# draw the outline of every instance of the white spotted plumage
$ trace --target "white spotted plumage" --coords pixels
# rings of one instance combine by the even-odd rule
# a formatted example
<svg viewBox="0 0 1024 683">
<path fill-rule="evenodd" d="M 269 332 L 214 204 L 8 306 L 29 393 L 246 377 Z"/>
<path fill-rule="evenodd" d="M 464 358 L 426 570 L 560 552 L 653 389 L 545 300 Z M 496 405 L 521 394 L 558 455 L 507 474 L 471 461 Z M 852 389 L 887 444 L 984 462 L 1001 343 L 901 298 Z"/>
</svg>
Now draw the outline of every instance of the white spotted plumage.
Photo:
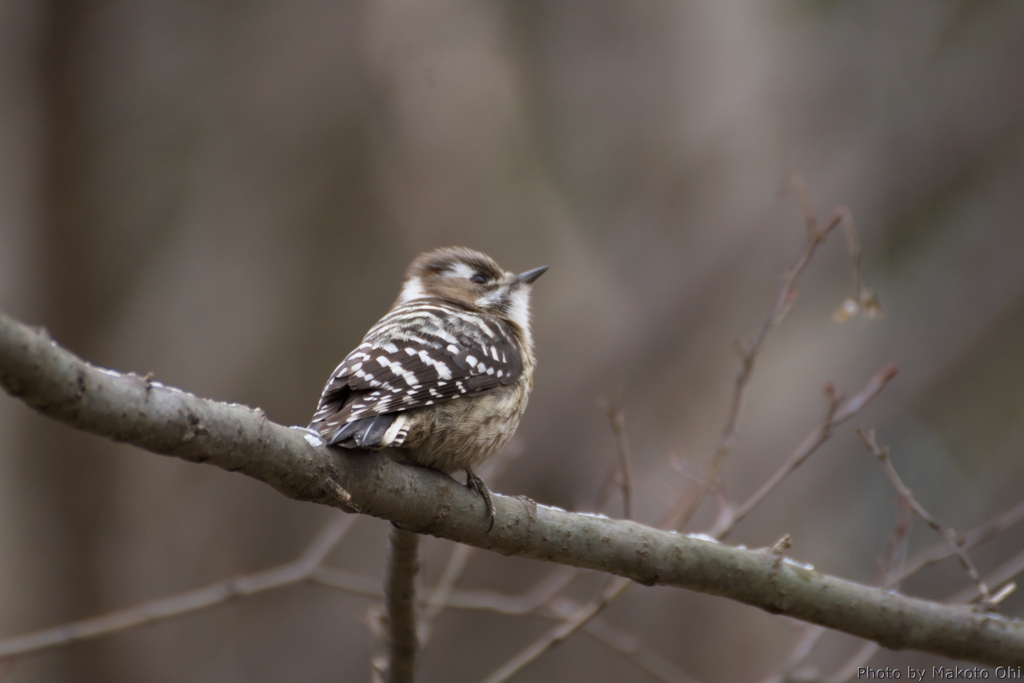
<svg viewBox="0 0 1024 683">
<path fill-rule="evenodd" d="M 344 425 L 371 415 L 405 411 L 460 395 L 479 395 L 503 386 L 513 385 L 522 373 L 522 353 L 518 347 L 516 329 L 500 319 L 486 320 L 483 315 L 466 316 L 458 307 L 448 303 L 426 300 L 399 304 L 368 332 L 362 344 L 339 365 L 324 392 L 325 398 L 343 387 L 355 392 L 377 389 L 344 406 L 338 406 L 335 401 L 323 401 L 313 421 L 327 421 L 341 429 Z M 397 446 L 402 444 L 381 442 L 381 446 Z M 482 359 L 489 356 L 494 361 L 488 365 Z M 332 434 L 324 434 L 329 443 L 332 439 Z"/>
</svg>

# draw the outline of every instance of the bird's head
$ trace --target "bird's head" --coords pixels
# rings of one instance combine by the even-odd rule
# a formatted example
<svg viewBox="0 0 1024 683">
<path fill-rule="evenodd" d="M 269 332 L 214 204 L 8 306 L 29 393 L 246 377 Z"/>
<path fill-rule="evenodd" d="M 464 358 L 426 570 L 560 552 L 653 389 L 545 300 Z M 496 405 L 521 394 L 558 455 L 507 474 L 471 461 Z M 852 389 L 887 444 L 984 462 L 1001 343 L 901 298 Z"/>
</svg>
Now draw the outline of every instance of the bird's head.
<svg viewBox="0 0 1024 683">
<path fill-rule="evenodd" d="M 445 247 L 421 254 L 410 265 L 396 305 L 404 304 L 419 299 L 436 298 L 476 312 L 491 314 L 514 322 L 527 329 L 529 325 L 529 298 L 532 283 L 549 268 L 545 266 L 517 274 L 505 271 L 488 255 L 463 247 Z"/>
</svg>

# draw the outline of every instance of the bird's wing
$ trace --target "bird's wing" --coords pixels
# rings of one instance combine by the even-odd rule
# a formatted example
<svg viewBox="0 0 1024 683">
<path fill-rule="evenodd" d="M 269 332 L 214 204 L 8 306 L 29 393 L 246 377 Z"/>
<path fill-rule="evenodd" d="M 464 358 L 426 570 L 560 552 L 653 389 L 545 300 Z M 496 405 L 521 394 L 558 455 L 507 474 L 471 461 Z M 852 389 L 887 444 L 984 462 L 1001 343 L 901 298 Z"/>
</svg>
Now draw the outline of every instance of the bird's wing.
<svg viewBox="0 0 1024 683">
<path fill-rule="evenodd" d="M 328 381 L 311 425 L 329 438 L 349 423 L 371 417 L 396 413 L 463 397 L 475 396 L 517 382 L 522 372 L 522 360 L 515 342 L 515 332 L 509 324 L 496 317 L 471 314 L 438 302 L 415 302 L 396 308 L 371 329 L 362 343 L 345 358 Z"/>
</svg>

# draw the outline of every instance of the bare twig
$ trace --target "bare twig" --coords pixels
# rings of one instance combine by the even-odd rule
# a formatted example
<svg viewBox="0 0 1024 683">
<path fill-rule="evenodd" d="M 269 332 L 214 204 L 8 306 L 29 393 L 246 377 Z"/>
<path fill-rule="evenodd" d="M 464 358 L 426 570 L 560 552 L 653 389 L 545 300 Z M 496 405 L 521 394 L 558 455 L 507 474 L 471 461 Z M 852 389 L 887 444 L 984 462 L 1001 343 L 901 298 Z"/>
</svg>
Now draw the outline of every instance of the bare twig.
<svg viewBox="0 0 1024 683">
<path fill-rule="evenodd" d="M 0 641 L 0 660 L 93 638 L 149 623 L 165 620 L 212 607 L 236 598 L 246 597 L 306 580 L 314 573 L 331 549 L 338 544 L 358 517 L 339 514 L 321 530 L 303 553 L 294 561 L 277 567 L 217 582 L 206 587 L 141 604 L 133 607 Z"/>
<path fill-rule="evenodd" d="M 561 620 L 571 617 L 581 606 L 573 600 L 554 597 L 579 571 L 562 567 L 522 595 L 509 595 L 483 590 L 452 590 L 445 607 L 459 609 L 484 610 L 510 616 L 518 616 L 530 614 Z M 648 648 L 635 636 L 623 633 L 597 616 L 584 625 L 583 630 L 599 641 L 624 655 L 637 666 L 659 680 L 669 683 L 692 682 L 693 678 L 682 672 L 670 662 Z M 360 594 L 378 597 L 382 596 L 381 588 L 371 579 L 339 570 L 320 567 L 311 579 L 325 585 Z"/>
<path fill-rule="evenodd" d="M 768 315 L 747 347 L 739 346 L 742 364 L 735 381 L 733 394 L 722 434 L 705 474 L 699 479 L 697 488 L 686 503 L 669 516 L 668 528 L 682 528 L 689 522 L 710 490 L 718 488 L 721 465 L 729 453 L 738 432 L 738 419 L 746 388 L 752 374 L 756 359 L 763 347 L 769 332 L 782 320 L 796 299 L 795 281 L 811 259 L 817 247 L 837 225 L 850 222 L 849 210 L 839 207 L 825 225 L 818 225 L 802 179 L 796 174 L 792 179 L 804 213 L 807 235 L 803 249 L 792 266 L 782 277 L 782 284 Z M 794 454 L 759 491 L 736 511 L 722 498 L 716 524 L 710 535 L 716 538 L 722 538 L 828 438 L 836 426 L 847 420 L 880 392 L 897 371 L 895 365 L 889 365 L 873 377 L 864 390 L 847 402 L 836 396 L 830 384 L 826 388 L 829 404 L 828 414 L 822 427 L 806 439 Z M 564 623 L 552 629 L 491 675 L 487 683 L 504 680 L 580 628 L 628 586 L 623 586 L 610 594 L 608 590 Z M 620 456 L 623 460 L 623 486 L 628 517 L 629 512 L 628 485 L 628 446 L 625 440 L 624 417 L 608 405 L 606 409 L 618 439 Z M 851 249 L 860 288 L 859 248 L 855 251 Z M 851 223 L 848 232 L 856 244 L 856 232 Z"/>
<path fill-rule="evenodd" d="M 485 679 L 482 683 L 500 683 L 509 679 L 549 650 L 582 628 L 612 601 L 619 597 L 631 583 L 622 579 L 610 581 L 599 597 L 586 604 L 560 624 L 551 629 L 516 655 Z M 835 425 L 850 418 L 883 389 L 885 385 L 896 373 L 895 366 L 889 365 L 877 374 L 869 381 L 864 390 L 845 403 L 841 397 L 837 397 L 830 386 L 826 388 L 829 407 L 825 425 L 814 440 L 807 440 L 791 459 L 778 471 L 783 473 L 768 480 L 775 481 L 773 489 L 826 439 Z M 757 504 L 766 497 L 766 492 L 761 497 L 751 496 L 753 501 L 741 516 L 734 517 L 734 521 L 717 533 L 724 535 Z M 789 546 L 789 536 L 784 536 L 772 550 L 780 565 L 784 552 Z M 807 636 L 806 653 L 810 650 L 820 637 L 821 633 Z M 805 657 L 805 652 L 794 666 Z"/>
<path fill-rule="evenodd" d="M 319 566 L 311 572 L 308 580 L 313 583 L 327 587 L 337 589 L 357 595 L 379 598 L 383 597 L 383 588 L 379 577 L 370 577 L 331 567 Z"/>
<path fill-rule="evenodd" d="M 438 584 L 429 596 L 419 620 L 419 640 L 421 647 L 425 646 L 430 637 L 433 622 L 447 606 L 457 583 L 463 573 L 474 548 L 456 543 L 453 548 Z"/>
<path fill-rule="evenodd" d="M 788 181 L 795 187 L 804 216 L 806 231 L 806 238 L 802 249 L 790 269 L 783 274 L 781 284 L 767 316 L 754 336 L 746 345 L 738 344 L 741 366 L 735 379 L 733 392 L 722 433 L 702 481 L 679 516 L 679 520 L 675 528 L 682 528 L 691 520 L 707 494 L 719 479 L 722 464 L 730 451 L 738 432 L 738 420 L 744 397 L 757 358 L 763 348 L 769 332 L 783 319 L 796 300 L 797 294 L 795 283 L 813 256 L 817 248 L 834 228 L 850 220 L 850 211 L 844 207 L 838 207 L 824 224 L 819 224 L 809 199 L 803 179 L 799 174 L 793 174 Z"/>
<path fill-rule="evenodd" d="M 809 626 L 804 629 L 804 633 L 794 646 L 790 654 L 777 672 L 762 679 L 760 683 L 783 683 L 789 679 L 789 675 L 804 661 L 827 630 L 817 626 Z"/>
<path fill-rule="evenodd" d="M 1024 509 L 1024 504 L 1019 504 L 983 525 L 959 537 L 956 544 L 960 547 L 966 549 L 987 541 L 1019 520 Z M 928 565 L 955 554 L 946 543 L 942 542 L 921 554 L 917 560 L 904 567 L 891 567 L 881 587 L 894 588 L 903 580 Z M 874 642 L 865 642 L 853 656 L 826 679 L 824 683 L 845 683 L 855 676 L 860 668 L 869 662 L 878 651 L 879 645 Z M 986 585 L 998 585 L 1010 580 L 1024 569 L 1024 550 L 985 577 Z M 969 602 L 981 596 L 975 584 L 945 599 L 946 604 L 960 604 Z M 910 501 L 901 496 L 907 508 L 910 509 Z M 992 598 L 999 598 L 1003 591 Z M 904 538 L 902 545 L 907 544 Z"/>
<path fill-rule="evenodd" d="M 907 500 L 900 495 L 896 500 L 897 512 L 893 530 L 887 539 L 885 554 L 878 564 L 878 569 L 876 585 L 887 588 L 897 588 L 900 582 L 896 581 L 891 584 L 889 579 L 905 563 L 912 519 L 910 506 Z"/>
<path fill-rule="evenodd" d="M 415 610 L 415 579 L 418 572 L 418 561 L 417 556 L 419 535 L 392 525 L 389 536 L 389 551 L 385 581 L 385 601 L 387 633 L 388 667 L 386 673 L 388 683 L 413 683 L 417 645 Z"/>
<path fill-rule="evenodd" d="M 572 615 L 548 631 L 484 679 L 482 683 L 500 683 L 508 680 L 551 648 L 560 643 L 585 625 L 609 603 L 633 583 L 627 579 L 617 577 L 609 580 L 600 596 L 580 608 Z"/>
<path fill-rule="evenodd" d="M 878 445 L 874 429 L 867 431 L 858 428 L 857 432 L 867 447 L 881 463 L 893 485 L 901 496 L 905 498 L 915 513 L 919 516 L 944 539 L 950 549 L 958 558 L 965 571 L 975 584 L 982 598 L 981 603 L 987 605 L 993 605 L 991 596 L 988 588 L 965 551 L 956 541 L 957 535 L 953 529 L 944 527 L 929 513 L 925 510 L 909 488 L 903 483 L 891 461 L 888 454 L 888 448 L 883 448 Z"/>
<path fill-rule="evenodd" d="M 684 673 L 659 655 L 642 646 L 636 637 L 620 634 L 612 627 L 601 620 L 598 615 L 607 605 L 622 595 L 633 582 L 618 577 L 609 581 L 599 596 L 583 606 L 564 598 L 553 599 L 548 604 L 549 609 L 563 620 L 537 640 L 485 679 L 486 683 L 495 683 L 509 679 L 556 645 L 560 643 L 577 631 L 583 630 L 598 640 L 626 656 L 635 664 L 659 680 L 674 683 L 678 681 L 693 681 L 692 677 Z"/>
<path fill-rule="evenodd" d="M 632 519 L 633 514 L 632 507 L 632 482 L 631 459 L 625 421 L 625 413 L 621 405 L 621 398 L 613 404 L 610 400 L 601 402 L 601 406 L 607 416 L 616 440 L 624 512 L 624 519 Z"/>
<path fill-rule="evenodd" d="M 809 434 L 789 457 L 761 486 L 758 490 L 727 515 L 720 515 L 715 525 L 707 534 L 721 540 L 725 538 L 739 522 L 749 515 L 752 510 L 766 499 L 787 477 L 810 457 L 832 434 L 835 428 L 852 417 L 883 390 L 886 385 L 898 372 L 897 366 L 890 364 L 875 373 L 862 390 L 845 401 L 837 395 L 831 385 L 826 385 L 825 392 L 828 403 L 826 416 L 821 425 Z"/>
<path fill-rule="evenodd" d="M 497 594 L 487 591 L 458 591 L 453 594 L 448 604 L 452 607 L 475 609 L 483 608 L 511 615 L 529 614 L 534 612 L 562 590 L 579 574 L 579 570 L 569 567 L 560 567 L 551 573 L 543 580 L 534 585 L 531 589 L 520 595 L 506 599 L 499 598 Z"/>
<path fill-rule="evenodd" d="M 1024 549 L 985 576 L 984 584 L 995 586 L 1004 586 L 992 598 L 992 602 L 999 602 L 1010 593 L 1005 592 L 1007 586 L 1012 586 L 1011 581 L 1019 574 L 1024 571 Z M 960 604 L 972 602 L 982 596 L 976 585 L 970 585 L 944 601 L 948 604 Z"/>
<path fill-rule="evenodd" d="M 1024 519 L 1024 501 L 982 525 L 962 535 L 955 539 L 956 545 L 965 550 L 972 548 L 989 540 Z M 882 584 L 882 588 L 890 589 L 898 586 L 900 582 L 924 568 L 956 554 L 944 540 L 920 553 L 912 560 L 901 566 L 894 564 Z M 878 644 L 870 642 L 865 644 L 850 660 L 828 679 L 826 683 L 844 683 L 855 675 L 859 667 L 864 665 L 878 650 Z M 1013 578 L 1020 571 L 1018 563 L 1024 563 L 1024 551 L 995 570 L 986 579 L 986 584 L 998 585 Z M 980 595 L 975 584 L 947 599 L 947 604 L 957 604 L 969 602 Z M 909 510 L 909 502 L 901 498 L 906 504 Z"/>
<path fill-rule="evenodd" d="M 446 608 L 492 611 L 501 615 L 516 616 L 531 614 L 561 620 L 570 618 L 581 606 L 573 600 L 555 597 L 579 571 L 562 566 L 524 594 L 510 595 L 484 590 L 454 590 L 450 593 Z M 583 630 L 600 642 L 619 652 L 652 676 L 667 683 L 678 683 L 694 680 L 670 662 L 648 648 L 636 637 L 622 632 L 597 617 L 584 625 Z M 322 585 L 372 597 L 383 597 L 383 592 L 379 583 L 371 578 L 332 568 L 318 567 L 309 579 Z M 386 671 L 386 661 L 380 668 Z"/>
<path fill-rule="evenodd" d="M 978 527 L 956 538 L 954 543 L 965 551 L 990 540 L 1024 519 L 1024 501 L 1021 502 Z M 905 565 L 894 571 L 889 583 L 896 583 L 930 565 L 955 555 L 946 542 L 942 541 L 918 553 L 909 561 Z"/>
<path fill-rule="evenodd" d="M 825 679 L 825 683 L 845 683 L 857 674 L 859 668 L 863 667 L 872 659 L 879 649 L 878 643 L 868 642 L 856 651 L 854 655 L 829 677 Z"/>
<path fill-rule="evenodd" d="M 571 567 L 559 567 L 546 578 L 533 586 L 530 590 L 518 595 L 511 595 L 489 590 L 476 590 L 456 589 L 451 592 L 446 603 L 446 607 L 471 610 L 492 611 L 500 614 L 514 616 L 534 613 L 559 592 L 580 572 L 576 569 Z M 382 597 L 383 593 L 379 581 L 343 570 L 321 566 L 315 569 L 310 576 L 309 580 L 320 585 L 370 597 Z"/>
<path fill-rule="evenodd" d="M 894 567 L 899 566 L 905 558 L 910 528 L 910 508 L 905 499 L 900 496 L 897 500 L 897 515 L 893 530 L 887 539 L 886 550 L 879 562 L 879 584 L 884 583 Z M 810 654 L 827 630 L 819 626 L 808 626 L 803 635 L 796 644 L 778 672 L 763 679 L 761 683 L 783 683 Z"/>
<path fill-rule="evenodd" d="M 668 660 L 646 647 L 636 636 L 620 631 L 597 615 L 583 627 L 583 631 L 598 641 L 621 654 L 638 667 L 663 683 L 694 683 L 694 678 L 682 671 Z M 562 619 L 568 619 L 580 608 L 577 602 L 563 598 L 556 598 L 548 604 L 551 614 Z"/>
</svg>

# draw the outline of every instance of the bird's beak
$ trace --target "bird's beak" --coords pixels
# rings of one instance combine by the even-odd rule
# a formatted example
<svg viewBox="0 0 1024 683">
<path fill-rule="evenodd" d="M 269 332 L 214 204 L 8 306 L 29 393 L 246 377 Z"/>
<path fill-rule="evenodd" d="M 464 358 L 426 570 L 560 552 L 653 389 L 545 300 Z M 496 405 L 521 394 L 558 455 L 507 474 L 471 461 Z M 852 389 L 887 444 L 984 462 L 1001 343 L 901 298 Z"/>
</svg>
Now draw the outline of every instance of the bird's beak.
<svg viewBox="0 0 1024 683">
<path fill-rule="evenodd" d="M 543 266 L 522 273 L 517 275 L 513 280 L 513 285 L 524 284 L 531 284 L 545 272 L 548 270 L 549 266 Z"/>
</svg>

